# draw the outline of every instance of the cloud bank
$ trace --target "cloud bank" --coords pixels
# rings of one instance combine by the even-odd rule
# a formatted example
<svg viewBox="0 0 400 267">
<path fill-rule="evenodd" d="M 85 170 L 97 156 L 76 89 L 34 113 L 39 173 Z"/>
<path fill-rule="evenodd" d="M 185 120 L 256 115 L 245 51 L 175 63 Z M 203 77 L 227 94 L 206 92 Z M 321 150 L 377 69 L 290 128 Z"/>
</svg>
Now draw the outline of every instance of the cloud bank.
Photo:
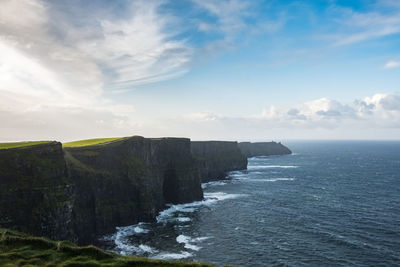
<svg viewBox="0 0 400 267">
<path fill-rule="evenodd" d="M 318 99 L 290 106 L 271 106 L 266 108 L 259 114 L 241 117 L 233 117 L 215 114 L 208 112 L 199 112 L 183 116 L 187 127 L 194 132 L 200 129 L 207 129 L 207 133 L 194 137 L 203 139 L 227 136 L 233 140 L 238 139 L 245 140 L 249 139 L 258 140 L 266 140 L 278 137 L 285 139 L 315 139 L 317 135 L 319 139 L 387 139 L 395 133 L 400 133 L 400 95 L 386 94 L 376 94 L 372 96 L 355 100 L 350 103 L 343 103 L 339 101 L 323 98 Z"/>
</svg>

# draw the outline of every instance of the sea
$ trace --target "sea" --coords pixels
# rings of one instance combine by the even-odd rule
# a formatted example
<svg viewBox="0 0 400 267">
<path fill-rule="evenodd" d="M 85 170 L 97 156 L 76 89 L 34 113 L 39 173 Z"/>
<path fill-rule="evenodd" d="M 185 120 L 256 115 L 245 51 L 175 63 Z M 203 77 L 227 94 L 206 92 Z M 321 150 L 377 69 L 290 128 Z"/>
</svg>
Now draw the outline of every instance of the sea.
<svg viewBox="0 0 400 267">
<path fill-rule="evenodd" d="M 203 184 L 205 200 L 179 205 L 169 205 L 167 209 L 161 212 L 154 223 L 142 223 L 125 227 L 118 227 L 114 234 L 102 238 L 104 248 L 125 255 L 145 256 L 150 258 L 172 260 L 197 261 L 218 265 L 249 266 L 400 266 L 400 142 L 388 141 L 293 141 L 284 143 L 294 152 L 290 155 L 249 158 L 248 170 L 231 172 L 225 180 Z"/>
</svg>

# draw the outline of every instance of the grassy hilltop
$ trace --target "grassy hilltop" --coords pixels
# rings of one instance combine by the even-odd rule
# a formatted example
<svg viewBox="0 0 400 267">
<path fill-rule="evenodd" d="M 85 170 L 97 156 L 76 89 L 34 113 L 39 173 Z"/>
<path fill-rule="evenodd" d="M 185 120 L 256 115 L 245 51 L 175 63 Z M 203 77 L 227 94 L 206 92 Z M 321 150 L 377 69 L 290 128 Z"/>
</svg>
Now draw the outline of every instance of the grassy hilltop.
<svg viewBox="0 0 400 267">
<path fill-rule="evenodd" d="M 184 262 L 174 261 L 154 260 L 142 257 L 134 257 L 122 256 L 117 254 L 106 252 L 94 246 L 79 247 L 69 242 L 63 241 L 54 241 L 40 237 L 36 237 L 10 230 L 0 228 L 0 266 L 6 266 L 10 267 L 19 266 L 28 266 L 32 267 L 41 266 L 61 266 L 65 267 L 80 266 L 118 267 L 137 266 L 165 266 L 178 267 L 183 266 L 212 267 L 212 265 L 194 262 Z"/>
<path fill-rule="evenodd" d="M 52 141 L 28 141 L 26 142 L 12 142 L 0 143 L 0 149 L 6 149 L 17 148 L 33 146 L 38 145 L 49 143 Z"/>
<path fill-rule="evenodd" d="M 71 142 L 63 143 L 63 147 L 79 147 L 95 145 L 104 144 L 119 140 L 125 139 L 127 137 L 119 137 L 117 138 L 102 138 L 90 139 L 75 141 Z"/>
</svg>

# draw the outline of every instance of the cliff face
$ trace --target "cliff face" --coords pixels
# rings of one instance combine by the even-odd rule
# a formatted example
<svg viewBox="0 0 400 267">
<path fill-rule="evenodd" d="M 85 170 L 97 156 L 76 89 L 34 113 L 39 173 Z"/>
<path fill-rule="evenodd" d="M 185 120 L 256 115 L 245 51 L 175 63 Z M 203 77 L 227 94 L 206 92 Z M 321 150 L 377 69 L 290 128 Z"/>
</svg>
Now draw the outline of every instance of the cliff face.
<svg viewBox="0 0 400 267">
<path fill-rule="evenodd" d="M 191 150 L 198 163 L 200 175 L 203 183 L 213 180 L 224 179 L 228 171 L 242 170 L 247 168 L 247 158 L 241 153 L 237 142 L 217 141 L 191 141 Z"/>
<path fill-rule="evenodd" d="M 253 143 L 247 142 L 241 142 L 238 144 L 241 151 L 246 157 L 265 156 L 274 155 L 278 155 L 291 154 L 292 152 L 285 146 L 280 143 L 272 142 L 257 142 Z"/>
<path fill-rule="evenodd" d="M 97 236 L 114 231 L 116 226 L 132 225 L 140 221 L 152 221 L 167 203 L 185 203 L 203 199 L 202 182 L 225 178 L 228 171 L 247 169 L 247 157 L 242 154 L 237 142 L 210 141 L 202 142 L 192 142 L 185 138 L 170 138 L 150 139 L 136 136 L 117 140 L 109 143 L 80 147 L 63 148 L 59 142 L 53 142 L 32 146 L 0 150 L 0 226 L 23 231 L 37 235 L 86 243 L 92 242 Z"/>
<path fill-rule="evenodd" d="M 48 143 L 34 146 L 0 150 L 0 224 L 1 226 L 37 234 L 43 236 L 50 236 L 59 239 L 65 239 L 74 240 L 75 238 L 71 228 L 72 224 L 71 220 L 73 201 L 73 184 L 67 176 L 67 172 L 61 144 L 57 142 L 50 142 Z"/>
<path fill-rule="evenodd" d="M 139 137 L 132 137 L 104 145 L 98 145 L 86 147 L 70 148 L 65 148 L 65 156 L 68 166 L 69 174 L 76 186 L 76 199 L 73 211 L 74 230 L 80 238 L 80 243 L 92 240 L 94 236 L 112 231 L 118 226 L 129 225 L 142 221 L 153 220 L 164 207 L 166 203 L 184 203 L 203 199 L 200 178 L 193 158 L 190 153 L 190 140 L 182 138 L 172 138 L 150 139 Z"/>
</svg>

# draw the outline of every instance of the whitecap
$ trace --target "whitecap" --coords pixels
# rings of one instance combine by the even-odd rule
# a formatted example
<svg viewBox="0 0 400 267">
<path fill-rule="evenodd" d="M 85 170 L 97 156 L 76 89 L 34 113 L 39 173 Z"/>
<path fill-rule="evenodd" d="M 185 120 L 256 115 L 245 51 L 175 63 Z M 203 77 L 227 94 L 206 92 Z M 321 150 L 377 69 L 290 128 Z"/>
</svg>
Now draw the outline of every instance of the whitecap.
<svg viewBox="0 0 400 267">
<path fill-rule="evenodd" d="M 269 182 L 284 181 L 292 181 L 296 179 L 294 178 L 269 178 L 267 179 L 251 179 L 251 181 L 260 182 Z"/>
<path fill-rule="evenodd" d="M 178 216 L 177 221 L 182 222 L 188 222 L 192 220 L 188 217 L 179 217 Z"/>
<path fill-rule="evenodd" d="M 152 248 L 149 246 L 141 244 L 140 246 L 139 244 L 139 249 L 140 249 L 145 252 L 147 253 L 151 253 L 152 254 L 158 252 L 156 249 Z"/>
<path fill-rule="evenodd" d="M 153 257 L 152 258 L 156 259 L 160 259 L 177 260 L 191 257 L 194 255 L 186 251 L 181 251 L 181 253 L 174 253 L 164 252 Z"/>
<path fill-rule="evenodd" d="M 204 183 L 201 185 L 203 190 L 204 189 L 205 189 L 212 186 L 220 186 L 228 184 L 225 182 L 227 181 L 213 181 L 211 182 Z"/>
<path fill-rule="evenodd" d="M 256 165 L 254 166 L 247 166 L 248 170 L 256 169 L 260 169 L 277 168 L 297 168 L 300 166 L 288 165 L 260 165 L 256 166 Z"/>
<path fill-rule="evenodd" d="M 215 203 L 219 201 L 236 198 L 242 196 L 246 196 L 243 194 L 230 194 L 222 192 L 214 192 L 212 193 L 204 193 L 204 200 L 190 203 L 173 205 L 169 205 L 169 208 L 165 210 L 160 212 L 156 218 L 158 222 L 163 222 L 168 221 L 172 219 L 174 220 L 177 218 L 173 218 L 175 213 L 181 212 L 185 213 L 186 212 L 194 212 L 198 207 L 203 206 L 208 206 Z"/>
<path fill-rule="evenodd" d="M 201 242 L 210 238 L 211 237 L 201 237 L 193 238 L 180 234 L 176 239 L 177 242 L 179 243 L 183 243 L 185 248 L 188 249 L 197 251 L 201 249 L 202 248 L 198 246 L 193 244 L 194 243 Z"/>
</svg>

